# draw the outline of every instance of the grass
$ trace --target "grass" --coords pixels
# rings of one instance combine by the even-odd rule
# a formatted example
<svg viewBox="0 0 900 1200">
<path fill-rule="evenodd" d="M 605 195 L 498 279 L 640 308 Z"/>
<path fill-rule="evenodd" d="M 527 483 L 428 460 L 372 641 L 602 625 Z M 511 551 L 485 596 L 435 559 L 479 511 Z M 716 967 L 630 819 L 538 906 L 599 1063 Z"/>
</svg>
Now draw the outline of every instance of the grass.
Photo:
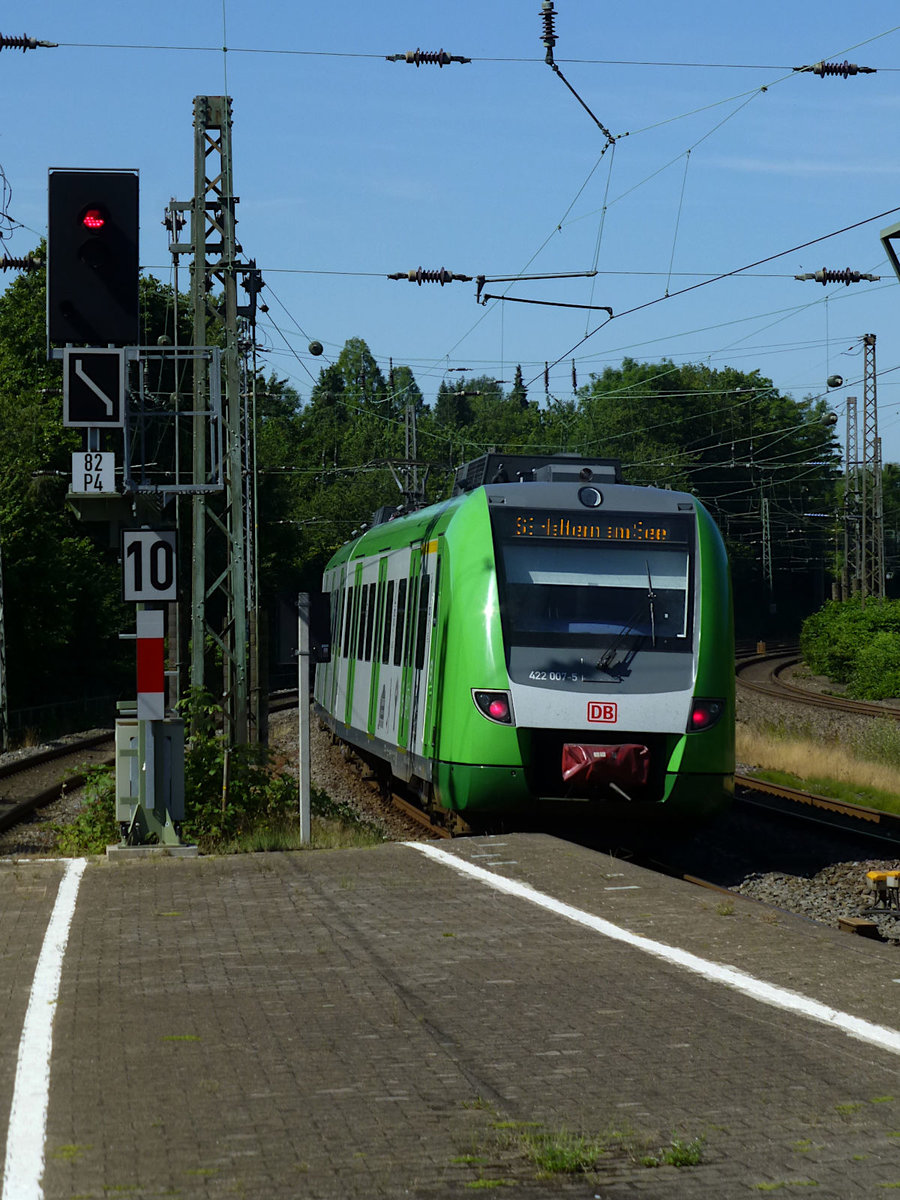
<svg viewBox="0 0 900 1200">
<path fill-rule="evenodd" d="M 601 1159 L 607 1152 L 607 1146 L 603 1138 L 588 1137 L 563 1130 L 558 1132 L 546 1131 L 520 1133 L 521 1146 L 528 1160 L 533 1163 L 543 1177 L 561 1174 L 580 1174 L 595 1171 L 598 1167 Z"/>
<path fill-rule="evenodd" d="M 252 827 L 232 837 L 223 839 L 209 838 L 201 839 L 201 848 L 205 853 L 230 854 L 296 850 L 304 848 L 321 849 L 367 848 L 385 842 L 387 835 L 377 822 L 361 814 L 350 805 L 334 801 L 327 793 L 317 788 L 311 788 L 310 842 L 305 845 L 301 839 L 299 815 L 295 810 L 283 816 L 258 818 Z M 99 854 L 120 838 L 119 824 L 115 821 L 114 776 L 108 767 L 94 767 L 86 770 L 85 803 L 73 821 L 65 825 L 49 825 L 56 838 L 57 851 L 64 855 Z"/>
<path fill-rule="evenodd" d="M 758 728 L 742 724 L 737 727 L 737 757 L 739 762 L 750 765 L 750 774 L 768 781 L 811 791 L 841 801 L 900 814 L 900 729 L 892 722 L 873 721 L 874 728 L 853 742 L 825 744 L 808 736 L 781 729 Z"/>
<path fill-rule="evenodd" d="M 293 815 L 281 821 L 269 821 L 225 842 L 215 846 L 215 852 L 221 854 L 253 853 L 295 850 L 304 848 L 321 849 L 341 849 L 370 847 L 385 842 L 385 835 L 375 826 L 359 820 L 348 811 L 347 815 L 328 817 L 312 815 L 310 822 L 310 842 L 305 846 L 301 839 L 299 816 Z"/>
<path fill-rule="evenodd" d="M 654 1142 L 644 1135 L 615 1129 L 587 1134 L 565 1128 L 550 1128 L 537 1121 L 494 1120 L 489 1126 L 493 1145 L 473 1146 L 471 1154 L 459 1156 L 454 1162 L 479 1167 L 492 1163 L 495 1168 L 498 1152 L 509 1170 L 515 1170 L 516 1161 L 529 1164 L 537 1180 L 547 1180 L 567 1176 L 593 1177 L 611 1165 L 624 1160 L 646 1168 L 669 1166 L 679 1168 L 696 1166 L 703 1160 L 704 1136 L 688 1140 L 673 1132 L 669 1142 L 652 1151 Z M 466 1187 L 478 1188 L 506 1186 L 506 1181 L 485 1174 Z M 463 1106 L 472 1110 L 483 1105 L 477 1101 Z M 492 1105 L 484 1105 L 491 1112 L 497 1114 Z"/>
</svg>

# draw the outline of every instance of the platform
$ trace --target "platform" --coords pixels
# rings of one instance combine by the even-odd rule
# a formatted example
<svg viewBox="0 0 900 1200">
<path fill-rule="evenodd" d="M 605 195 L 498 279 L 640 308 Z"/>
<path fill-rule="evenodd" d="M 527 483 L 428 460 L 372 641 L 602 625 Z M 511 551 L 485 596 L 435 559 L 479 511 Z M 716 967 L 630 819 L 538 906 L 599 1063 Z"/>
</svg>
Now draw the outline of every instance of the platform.
<svg viewBox="0 0 900 1200">
<path fill-rule="evenodd" d="M 122 1195 L 273 1198 L 452 1197 L 504 1186 L 517 1196 L 635 1197 L 724 1200 L 774 1191 L 843 1199 L 900 1187 L 900 951 L 653 873 L 540 834 L 358 850 L 88 863 L 78 885 L 60 979 L 50 1063 L 43 1194 L 49 1199 Z M 0 863 L 0 994 L 3 998 L 0 1112 L 7 1120 L 34 971 L 65 867 L 61 862 Z M 537 1141 L 561 1143 L 567 1132 L 591 1135 L 603 1148 L 596 1175 L 544 1178 L 528 1151 Z M 702 1151 L 698 1166 L 641 1165 L 674 1145 Z"/>
</svg>

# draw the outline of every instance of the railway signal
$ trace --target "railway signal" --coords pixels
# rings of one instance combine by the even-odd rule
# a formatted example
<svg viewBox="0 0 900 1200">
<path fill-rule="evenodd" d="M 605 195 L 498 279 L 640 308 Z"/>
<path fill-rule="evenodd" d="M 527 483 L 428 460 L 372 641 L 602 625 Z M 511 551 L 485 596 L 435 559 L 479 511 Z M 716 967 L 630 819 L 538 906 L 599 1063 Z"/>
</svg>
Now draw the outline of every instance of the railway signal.
<svg viewBox="0 0 900 1200">
<path fill-rule="evenodd" d="M 136 345 L 139 340 L 138 299 L 139 260 L 138 253 L 138 177 L 135 171 L 111 170 L 52 170 L 49 175 L 47 321 L 49 342 L 95 345 Z"/>
</svg>

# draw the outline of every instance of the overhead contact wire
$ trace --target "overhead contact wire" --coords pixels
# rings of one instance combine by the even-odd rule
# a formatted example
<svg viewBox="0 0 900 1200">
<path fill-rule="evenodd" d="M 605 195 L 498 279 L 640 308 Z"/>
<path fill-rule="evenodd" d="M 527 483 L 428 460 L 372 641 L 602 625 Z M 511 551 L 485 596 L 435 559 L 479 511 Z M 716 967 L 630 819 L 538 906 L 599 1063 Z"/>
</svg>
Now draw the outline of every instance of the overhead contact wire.
<svg viewBox="0 0 900 1200">
<path fill-rule="evenodd" d="M 898 206 L 792 247 L 721 274 L 648 301 L 616 314 L 596 327 L 558 357 L 550 366 L 556 366 L 613 320 L 627 316 L 654 306 L 666 300 L 682 296 L 706 286 L 740 274 L 745 271 L 807 248 L 900 212 L 900 206 Z M 536 375 L 527 383 L 528 387 L 540 376 Z"/>
</svg>

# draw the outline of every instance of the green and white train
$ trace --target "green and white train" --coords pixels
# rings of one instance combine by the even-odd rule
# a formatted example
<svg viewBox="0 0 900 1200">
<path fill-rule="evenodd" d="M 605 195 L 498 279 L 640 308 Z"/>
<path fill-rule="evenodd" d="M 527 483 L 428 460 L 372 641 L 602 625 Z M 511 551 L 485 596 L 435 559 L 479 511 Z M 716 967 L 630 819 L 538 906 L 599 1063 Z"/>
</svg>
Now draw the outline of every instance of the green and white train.
<svg viewBox="0 0 900 1200">
<path fill-rule="evenodd" d="M 323 589 L 330 603 L 331 657 L 316 673 L 315 709 L 334 734 L 416 793 L 425 808 L 453 823 L 453 813 L 469 824 L 524 816 L 541 801 L 580 800 L 615 818 L 673 817 L 688 822 L 715 814 L 734 791 L 734 644 L 730 576 L 723 540 L 707 510 L 688 493 L 623 485 L 615 461 L 488 455 L 460 470 L 453 499 L 376 524 L 335 553 L 324 572 Z"/>
</svg>

